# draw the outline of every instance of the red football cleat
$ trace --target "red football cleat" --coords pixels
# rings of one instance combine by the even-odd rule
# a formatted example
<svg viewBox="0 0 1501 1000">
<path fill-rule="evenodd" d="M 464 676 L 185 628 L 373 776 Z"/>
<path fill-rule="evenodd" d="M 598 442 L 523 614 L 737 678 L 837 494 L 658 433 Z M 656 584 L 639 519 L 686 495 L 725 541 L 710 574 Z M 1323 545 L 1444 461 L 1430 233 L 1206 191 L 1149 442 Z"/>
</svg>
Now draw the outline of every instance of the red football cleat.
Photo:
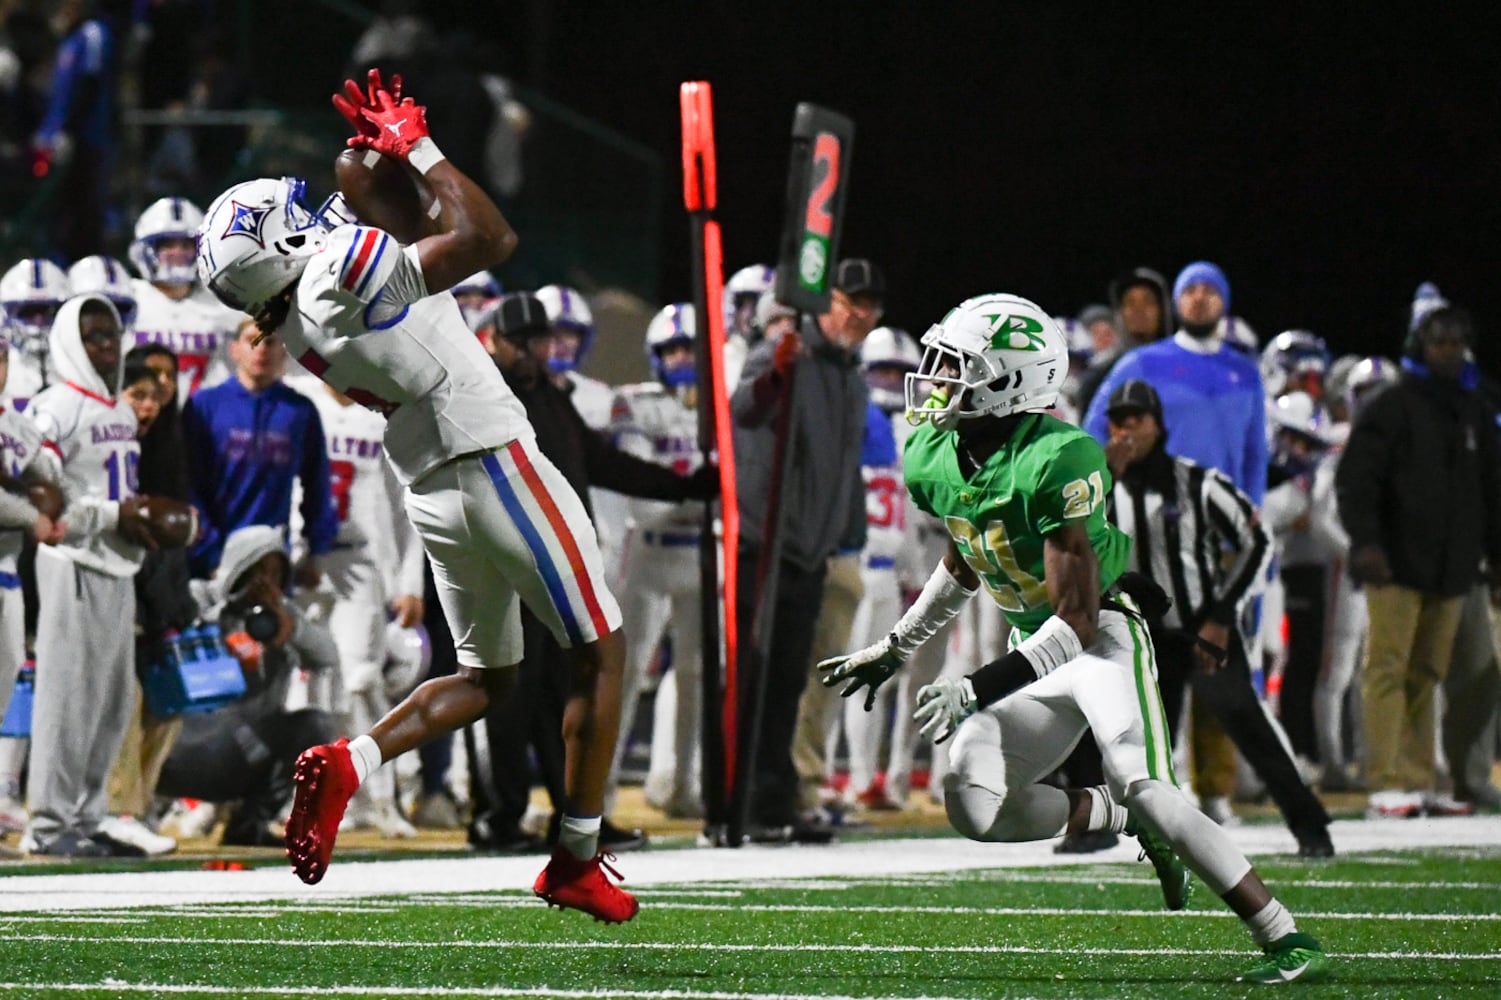
<svg viewBox="0 0 1501 1000">
<path fill-rule="evenodd" d="M 292 810 L 286 825 L 286 852 L 298 877 L 307 884 L 316 884 L 327 871 L 339 826 L 348 802 L 356 790 L 358 782 L 346 739 L 342 738 L 333 744 L 317 746 L 304 751 L 297 759 L 294 770 L 295 796 Z"/>
<path fill-rule="evenodd" d="M 614 860 L 614 854 L 600 854 L 589 860 L 580 860 L 562 845 L 555 847 L 550 861 L 534 882 L 534 893 L 550 905 L 581 910 L 606 923 L 620 923 L 632 919 L 640 909 L 636 898 L 610 881 L 603 872 L 607 871 L 618 880 L 624 879 L 605 859 Z"/>
</svg>

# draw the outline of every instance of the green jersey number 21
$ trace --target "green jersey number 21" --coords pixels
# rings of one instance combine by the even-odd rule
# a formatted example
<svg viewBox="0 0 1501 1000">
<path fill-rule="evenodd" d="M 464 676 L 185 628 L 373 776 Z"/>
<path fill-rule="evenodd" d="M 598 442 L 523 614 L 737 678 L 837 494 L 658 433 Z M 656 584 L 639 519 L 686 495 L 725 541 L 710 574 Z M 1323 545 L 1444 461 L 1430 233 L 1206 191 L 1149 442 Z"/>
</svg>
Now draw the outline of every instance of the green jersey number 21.
<svg viewBox="0 0 1501 1000">
<path fill-rule="evenodd" d="M 946 527 L 964 561 L 980 578 L 986 588 L 1003 611 L 1019 614 L 1047 604 L 1048 597 L 1044 583 L 1022 568 L 1013 549 L 1004 523 L 999 520 L 989 522 L 983 534 L 972 522 L 953 515 L 945 517 Z"/>
</svg>

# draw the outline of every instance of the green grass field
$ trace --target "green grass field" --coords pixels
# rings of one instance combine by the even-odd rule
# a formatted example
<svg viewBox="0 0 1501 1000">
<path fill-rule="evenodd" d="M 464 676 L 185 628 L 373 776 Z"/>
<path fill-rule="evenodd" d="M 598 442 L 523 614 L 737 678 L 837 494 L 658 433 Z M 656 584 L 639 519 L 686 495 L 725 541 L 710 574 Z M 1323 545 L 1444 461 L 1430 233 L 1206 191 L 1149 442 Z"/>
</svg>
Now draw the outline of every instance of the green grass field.
<svg viewBox="0 0 1501 1000">
<path fill-rule="evenodd" d="M 703 881 L 642 887 L 642 914 L 628 926 L 606 928 L 575 912 L 550 910 L 524 892 L 437 892 L 426 886 L 402 895 L 0 915 L 0 996 L 333 996 L 735 998 L 918 997 L 1238 997 L 1279 988 L 1238 986 L 1232 978 L 1255 956 L 1241 924 L 1199 886 L 1188 912 L 1166 915 L 1146 864 L 1112 864 L 1052 869 L 1002 869 L 880 877 Z M 1387 851 L 1313 866 L 1285 856 L 1258 859 L 1258 867 L 1308 930 L 1336 957 L 1329 981 L 1288 987 L 1307 997 L 1410 998 L 1501 997 L 1501 850 Z"/>
</svg>

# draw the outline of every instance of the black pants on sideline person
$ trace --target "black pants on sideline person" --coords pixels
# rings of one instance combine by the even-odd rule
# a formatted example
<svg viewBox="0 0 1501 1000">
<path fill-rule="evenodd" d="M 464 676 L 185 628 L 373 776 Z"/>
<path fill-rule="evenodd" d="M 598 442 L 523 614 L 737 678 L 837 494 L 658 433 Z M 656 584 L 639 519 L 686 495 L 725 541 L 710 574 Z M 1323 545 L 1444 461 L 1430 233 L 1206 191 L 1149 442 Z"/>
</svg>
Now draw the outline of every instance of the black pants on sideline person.
<svg viewBox="0 0 1501 1000">
<path fill-rule="evenodd" d="M 1159 682 L 1165 711 L 1175 744 L 1187 684 L 1191 683 L 1201 702 L 1209 707 L 1246 761 L 1257 771 L 1305 856 L 1327 856 L 1332 853 L 1327 830 L 1330 820 L 1319 799 L 1304 781 L 1285 745 L 1278 739 L 1252 684 L 1249 663 L 1242 638 L 1233 629 L 1228 659 L 1215 673 L 1199 670 L 1191 638 L 1184 633 L 1152 629 L 1152 639 L 1156 648 Z"/>
</svg>

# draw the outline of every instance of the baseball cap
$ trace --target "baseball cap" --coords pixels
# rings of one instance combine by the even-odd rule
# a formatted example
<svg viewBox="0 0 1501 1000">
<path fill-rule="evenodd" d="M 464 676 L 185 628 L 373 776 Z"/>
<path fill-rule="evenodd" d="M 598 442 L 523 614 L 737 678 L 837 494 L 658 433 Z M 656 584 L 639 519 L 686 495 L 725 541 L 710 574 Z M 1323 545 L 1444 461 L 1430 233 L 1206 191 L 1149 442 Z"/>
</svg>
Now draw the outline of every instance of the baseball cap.
<svg viewBox="0 0 1501 1000">
<path fill-rule="evenodd" d="M 835 276 L 834 287 L 850 296 L 865 294 L 880 300 L 885 297 L 886 285 L 883 273 L 872 261 L 860 258 L 845 258 L 838 263 Z"/>
<path fill-rule="evenodd" d="M 1155 417 L 1160 425 L 1163 417 L 1162 403 L 1155 389 L 1148 382 L 1138 379 L 1133 379 L 1125 382 L 1116 388 L 1109 397 L 1107 409 L 1107 417 L 1113 417 L 1126 411 L 1138 413 L 1149 413 Z"/>
<path fill-rule="evenodd" d="M 543 302 L 530 292 L 510 292 L 502 297 L 496 315 L 496 325 L 499 333 L 508 338 L 517 338 L 548 333 L 550 329 L 550 322 Z"/>
</svg>

